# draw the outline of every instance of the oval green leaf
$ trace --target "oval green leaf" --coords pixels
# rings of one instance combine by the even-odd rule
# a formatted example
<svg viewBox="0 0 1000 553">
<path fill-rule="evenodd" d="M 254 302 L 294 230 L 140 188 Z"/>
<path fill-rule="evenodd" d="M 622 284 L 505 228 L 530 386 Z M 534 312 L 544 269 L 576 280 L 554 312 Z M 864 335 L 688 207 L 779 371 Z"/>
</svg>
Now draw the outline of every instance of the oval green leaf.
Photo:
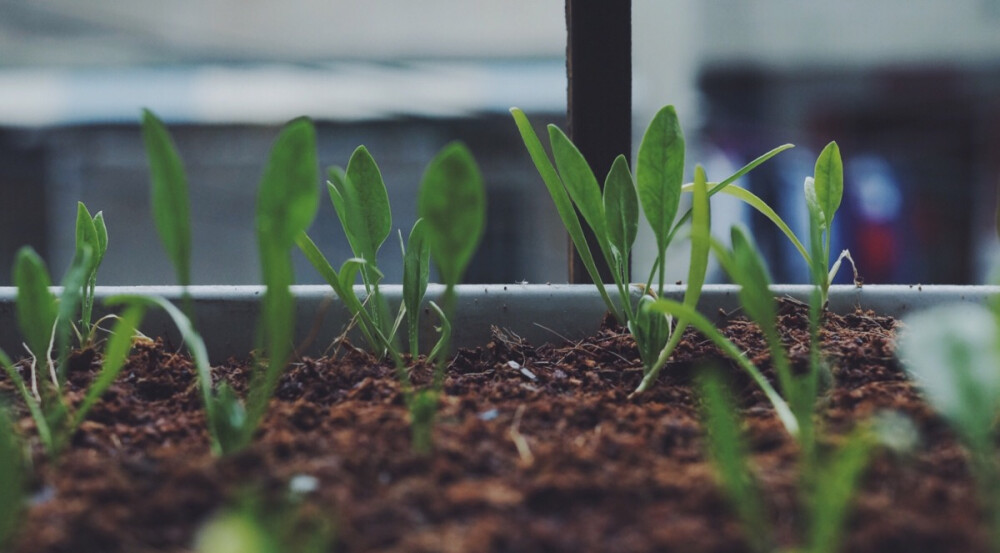
<svg viewBox="0 0 1000 553">
<path fill-rule="evenodd" d="M 359 146 L 352 155 L 347 166 L 346 178 L 342 183 L 345 189 L 341 191 L 351 208 L 348 214 L 348 220 L 356 239 L 363 250 L 355 254 L 365 258 L 371 264 L 375 264 L 377 252 L 391 232 L 391 211 L 387 191 L 379 169 L 375 161 L 364 146 Z"/>
<path fill-rule="evenodd" d="M 623 155 L 619 155 L 614 161 L 605 181 L 603 200 L 605 216 L 606 216 L 608 241 L 619 253 L 622 265 L 628 263 L 629 253 L 636 238 L 638 228 L 639 206 L 634 184 L 627 160 Z M 627 275 L 627 267 L 618 267 L 618 274 Z"/>
<path fill-rule="evenodd" d="M 473 255 L 484 232 L 486 213 L 485 192 L 482 176 L 469 150 L 462 143 L 454 142 L 445 147 L 429 164 L 422 178 L 418 201 L 418 214 L 427 224 L 426 233 L 430 248 L 444 283 L 452 287 L 460 281 Z"/>
<path fill-rule="evenodd" d="M 680 124 L 673 106 L 666 106 L 657 113 L 645 132 L 639 148 L 636 169 L 636 177 L 639 200 L 645 215 L 653 230 L 661 257 L 666 249 L 668 237 L 678 208 L 683 182 L 685 143 Z"/>
<path fill-rule="evenodd" d="M 600 187 L 592 170 L 583 155 L 562 130 L 554 125 L 548 125 L 552 151 L 560 177 L 574 203 L 586 222 L 590 226 L 607 256 L 607 234 L 604 209 Z"/>
<path fill-rule="evenodd" d="M 58 311 L 56 297 L 50 292 L 51 280 L 44 262 L 31 247 L 25 246 L 18 251 L 15 262 L 13 280 L 17 289 L 16 306 L 16 314 L 19 328 L 32 352 L 36 357 L 40 366 L 44 365 L 48 348 L 52 335 Z"/>
</svg>

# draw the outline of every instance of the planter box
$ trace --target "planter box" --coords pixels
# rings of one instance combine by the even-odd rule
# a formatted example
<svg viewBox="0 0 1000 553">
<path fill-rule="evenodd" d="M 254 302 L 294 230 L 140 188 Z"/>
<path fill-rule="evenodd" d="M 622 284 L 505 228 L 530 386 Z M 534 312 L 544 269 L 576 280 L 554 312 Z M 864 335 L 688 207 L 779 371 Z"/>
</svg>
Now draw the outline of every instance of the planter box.
<svg viewBox="0 0 1000 553">
<path fill-rule="evenodd" d="M 456 347 L 484 346 L 491 338 L 491 325 L 509 330 L 533 344 L 581 338 L 596 331 L 606 310 L 593 285 L 509 285 L 459 285 L 453 337 Z M 198 326 L 214 360 L 231 356 L 244 357 L 252 349 L 262 286 L 195 286 L 190 289 L 196 305 Z M 999 286 L 915 285 L 870 285 L 860 288 L 844 285 L 830 288 L 830 309 L 844 314 L 858 307 L 898 318 L 937 304 L 955 302 L 985 302 L 988 297 L 1000 293 Z M 314 338 L 303 353 L 314 354 L 322 352 L 346 327 L 350 317 L 327 285 L 294 286 L 297 303 L 297 344 L 302 344 L 311 334 Z M 23 354 L 14 311 L 15 288 L 0 288 L 0 347 L 12 355 Z M 737 287 L 732 285 L 710 285 L 705 288 L 698 307 L 701 312 L 709 316 L 719 310 L 731 311 L 738 308 Z M 102 298 L 123 293 L 163 296 L 179 305 L 181 289 L 174 286 L 141 287 L 98 287 L 95 319 L 107 311 L 100 306 Z M 142 331 L 152 337 L 163 336 L 179 344 L 177 331 L 163 313 L 152 309 L 142 326 Z M 781 285 L 773 288 L 774 294 L 806 301 L 811 291 L 808 285 Z M 387 285 L 381 288 L 393 308 L 399 304 L 401 293 L 400 285 Z M 421 337 L 428 342 L 436 337 L 432 328 L 435 317 L 424 318 Z M 668 286 L 666 296 L 680 300 L 683 296 L 684 286 Z M 438 298 L 444 290 L 441 285 L 430 285 L 426 298 Z M 355 344 L 366 345 L 355 336 Z"/>
</svg>

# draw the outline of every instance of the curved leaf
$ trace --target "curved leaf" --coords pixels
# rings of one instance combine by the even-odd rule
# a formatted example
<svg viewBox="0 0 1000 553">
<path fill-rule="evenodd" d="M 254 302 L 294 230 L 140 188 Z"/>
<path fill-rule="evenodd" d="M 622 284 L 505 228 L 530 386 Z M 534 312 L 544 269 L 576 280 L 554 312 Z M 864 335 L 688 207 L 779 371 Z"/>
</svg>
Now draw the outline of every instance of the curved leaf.
<svg viewBox="0 0 1000 553">
<path fill-rule="evenodd" d="M 17 288 L 16 306 L 16 314 L 19 328 L 27 343 L 40 365 L 44 366 L 48 348 L 58 313 L 57 299 L 50 291 L 51 281 L 44 262 L 31 247 L 25 246 L 18 251 L 15 262 L 13 280 Z"/>
<path fill-rule="evenodd" d="M 282 249 L 289 249 L 293 244 L 297 235 L 308 228 L 312 222 L 318 207 L 317 185 L 318 177 L 315 131 L 310 121 L 304 117 L 290 122 L 284 127 L 273 145 L 267 165 L 259 187 L 256 212 L 256 223 L 259 239 L 278 245 Z"/>
<path fill-rule="evenodd" d="M 418 219 L 411 230 L 404 254 L 403 267 L 403 297 L 407 321 L 409 342 L 411 354 L 415 356 L 418 354 L 418 341 L 420 310 L 422 301 L 428 285 L 430 248 L 426 238 L 425 225 L 422 219 Z"/>
<path fill-rule="evenodd" d="M 553 156 L 561 178 L 569 194 L 578 210 L 592 230 L 606 256 L 607 256 L 607 233 L 605 215 L 600 186 L 586 159 L 564 132 L 553 124 L 548 127 Z"/>
<path fill-rule="evenodd" d="M 511 108 L 510 110 L 526 148 L 552 199 L 559 215 L 571 239 L 579 258 L 610 312 L 620 321 L 624 322 L 620 311 L 613 303 L 604 286 L 585 238 L 577 214 L 556 170 L 553 166 L 525 114 L 519 108 Z"/>
<path fill-rule="evenodd" d="M 190 284 L 191 255 L 190 203 L 188 191 L 188 184 L 183 164 L 166 127 L 151 111 L 143 109 L 142 134 L 150 166 L 151 184 L 151 199 L 154 221 L 161 241 L 176 271 L 179 284 L 185 286 Z"/>
<path fill-rule="evenodd" d="M 843 166 L 840 151 L 836 142 L 830 142 L 821 152 L 816 162 L 814 173 L 816 198 L 824 218 L 827 230 L 831 229 L 834 215 L 841 204 L 843 192 Z"/>
</svg>

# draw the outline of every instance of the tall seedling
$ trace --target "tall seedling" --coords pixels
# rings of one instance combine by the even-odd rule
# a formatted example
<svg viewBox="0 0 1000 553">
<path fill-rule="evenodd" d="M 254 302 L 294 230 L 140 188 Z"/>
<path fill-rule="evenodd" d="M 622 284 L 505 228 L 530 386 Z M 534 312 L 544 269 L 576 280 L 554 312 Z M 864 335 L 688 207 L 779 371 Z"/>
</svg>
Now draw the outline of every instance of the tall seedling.
<svg viewBox="0 0 1000 553">
<path fill-rule="evenodd" d="M 290 288 L 294 281 L 291 251 L 297 237 L 310 226 L 318 208 L 318 198 L 316 186 L 318 179 L 315 130 L 309 119 L 301 118 L 288 123 L 281 131 L 272 149 L 259 189 L 256 214 L 256 231 L 264 284 L 266 289 L 263 299 L 258 334 L 267 359 L 254 373 L 251 379 L 247 408 L 244 441 L 248 441 L 262 418 L 278 380 L 291 355 L 295 324 L 295 304 Z"/>
<path fill-rule="evenodd" d="M 470 152 L 463 144 L 455 142 L 448 145 L 430 162 L 421 181 L 418 202 L 419 215 L 426 225 L 425 231 L 429 248 L 445 286 L 442 323 L 446 324 L 453 318 L 456 301 L 455 287 L 462 279 L 484 232 L 486 212 L 485 193 L 482 176 Z M 433 387 L 415 393 L 409 400 L 414 436 L 414 448 L 419 452 L 427 452 L 431 446 L 430 430 L 437 407 L 437 398 L 443 386 L 445 362 L 449 347 L 446 327 L 443 350 L 437 357 Z"/>
<path fill-rule="evenodd" d="M 150 168 L 151 186 L 151 204 L 154 221 L 162 244 L 175 270 L 177 281 L 183 288 L 184 310 L 189 318 L 193 318 L 193 309 L 187 289 L 191 282 L 191 246 L 190 205 L 187 179 L 181 159 L 167 129 L 160 119 L 151 111 L 143 109 L 142 133 Z"/>
<path fill-rule="evenodd" d="M 636 341 L 644 367 L 644 378 L 636 392 L 646 390 L 655 379 L 686 326 L 685 319 L 675 326 L 671 318 L 643 308 L 663 293 L 665 274 L 665 252 L 679 229 L 697 215 L 701 215 L 692 230 L 693 246 L 685 302 L 692 306 L 697 303 L 707 268 L 707 231 L 703 233 L 700 225 L 707 221 L 707 198 L 718 192 L 729 193 L 751 204 L 774 220 L 778 216 L 755 196 L 731 183 L 791 145 L 785 145 L 766 153 L 720 183 L 708 183 L 701 173 L 701 183 L 683 184 L 685 142 L 674 108 L 667 105 L 657 113 L 644 135 L 639 151 L 635 182 L 623 155 L 616 159 L 606 179 L 603 194 L 585 159 L 561 130 L 551 124 L 548 129 L 555 166 L 550 160 L 524 113 L 513 107 L 511 111 L 526 147 L 589 274 L 596 285 L 610 312 L 629 329 Z M 638 225 L 639 205 L 656 238 L 658 255 L 644 289 L 646 293 L 636 301 L 630 295 L 628 277 L 629 256 Z M 600 254 L 610 268 L 619 299 L 617 304 L 612 301 L 599 277 L 593 255 L 586 244 L 577 210 L 594 233 Z M 693 192 L 699 187 L 703 201 L 699 200 L 681 217 L 676 217 L 682 192 Z"/>
</svg>

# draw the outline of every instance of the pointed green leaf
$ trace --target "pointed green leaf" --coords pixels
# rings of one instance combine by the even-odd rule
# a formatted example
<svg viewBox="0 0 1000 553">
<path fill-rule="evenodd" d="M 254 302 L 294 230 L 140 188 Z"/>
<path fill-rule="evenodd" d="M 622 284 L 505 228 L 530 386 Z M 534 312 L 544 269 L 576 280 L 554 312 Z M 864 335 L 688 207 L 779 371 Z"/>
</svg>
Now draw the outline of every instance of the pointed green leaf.
<svg viewBox="0 0 1000 553">
<path fill-rule="evenodd" d="M 732 506 L 742 522 L 745 535 L 754 545 L 755 551 L 768 551 L 771 544 L 765 512 L 759 488 L 748 468 L 748 448 L 740 430 L 735 407 L 736 403 L 728 387 L 713 370 L 701 374 L 698 380 L 710 459 Z"/>
<path fill-rule="evenodd" d="M 290 249 L 297 235 L 308 228 L 312 222 L 318 207 L 317 185 L 318 179 L 315 132 L 311 122 L 303 117 L 289 122 L 282 130 L 274 144 L 260 184 L 256 212 L 256 223 L 259 239 L 274 243 L 284 249 Z"/>
<path fill-rule="evenodd" d="M 711 216 L 706 174 L 702 166 L 696 166 L 692 204 L 691 249 L 687 287 L 685 291 L 684 303 L 692 308 L 696 307 L 707 273 L 710 244 Z"/>
<path fill-rule="evenodd" d="M 644 134 L 638 153 L 636 172 L 638 195 L 643 211 L 654 232 L 660 255 L 666 250 L 668 237 L 678 208 L 683 180 L 685 145 L 682 131 L 674 107 L 666 106 L 657 113 Z"/>
<path fill-rule="evenodd" d="M 770 291 L 771 279 L 757 248 L 749 234 L 740 225 L 734 225 L 731 229 L 732 257 L 735 273 L 730 275 L 734 282 L 740 285 L 740 302 L 749 317 L 760 324 L 773 325 L 776 318 L 777 311 L 774 298 Z"/>
<path fill-rule="evenodd" d="M 408 335 L 411 354 L 416 356 L 418 352 L 419 323 L 421 304 L 427 288 L 429 277 L 429 261 L 430 253 L 429 244 L 426 238 L 425 225 L 422 219 L 418 219 L 410 232 L 404 255 L 403 278 L 403 296 L 408 328 Z"/>
<path fill-rule="evenodd" d="M 598 182 L 586 159 L 560 128 L 549 124 L 548 129 L 552 151 L 560 177 L 575 205 L 596 236 L 603 250 L 607 249 L 607 234 L 604 207 Z"/>
<path fill-rule="evenodd" d="M 620 154 L 615 160 L 607 176 L 605 183 L 603 200 L 608 232 L 608 241 L 619 253 L 623 264 L 627 263 L 630 251 L 635 240 L 638 228 L 639 206 L 634 184 L 626 158 Z M 619 267 L 618 274 L 627 275 L 627 267 Z"/>
<path fill-rule="evenodd" d="M 77 255 L 82 250 L 84 245 L 90 247 L 92 251 L 90 266 L 88 268 L 88 272 L 93 272 L 99 262 L 100 244 L 94 219 L 82 202 L 78 202 L 78 206 L 76 224 L 76 249 Z"/>
<path fill-rule="evenodd" d="M 95 226 L 97 241 L 96 241 L 98 249 L 98 259 L 97 263 L 99 266 L 106 253 L 108 245 L 108 234 L 105 219 L 102 212 L 98 212 L 94 217 L 93 221 Z"/>
<path fill-rule="evenodd" d="M 579 257 L 592 281 L 596 286 L 609 311 L 621 322 L 625 322 L 619 310 L 609 297 L 601 279 L 583 233 L 578 216 L 556 170 L 553 166 L 525 114 L 519 108 L 511 108 L 511 113 L 527 150 L 549 193 Z"/>
<path fill-rule="evenodd" d="M 460 282 L 484 232 L 486 212 L 485 192 L 482 176 L 469 150 L 462 143 L 454 142 L 445 147 L 429 164 L 422 178 L 418 201 L 418 214 L 427 224 L 426 231 L 431 253 L 435 260 L 442 278 L 447 285 L 452 286 Z"/>
<path fill-rule="evenodd" d="M 661 312 L 646 308 L 654 299 L 647 295 L 643 295 L 638 301 L 635 315 L 627 324 L 629 331 L 635 342 L 644 366 L 648 372 L 654 366 L 659 355 L 671 336 L 671 320 Z"/>
<path fill-rule="evenodd" d="M 836 142 L 830 142 L 821 152 L 815 164 L 815 193 L 818 204 L 823 215 L 827 230 L 831 229 L 834 215 L 841 203 L 843 192 L 843 166 L 840 151 Z"/>
<path fill-rule="evenodd" d="M 837 450 L 823 468 L 821 476 L 816 479 L 816 488 L 812 495 L 812 501 L 808 542 L 810 546 L 807 550 L 813 553 L 834 553 L 841 550 L 841 544 L 844 534 L 844 524 L 862 476 L 868 464 L 873 442 L 866 429 L 860 429 L 853 432 L 848 438 L 847 442 Z"/>
<path fill-rule="evenodd" d="M 364 146 L 359 146 L 352 155 L 347 166 L 345 184 L 351 198 L 351 204 L 354 208 L 353 212 L 348 214 L 354 233 L 364 246 L 363 257 L 368 261 L 370 266 L 374 266 L 377 252 L 391 231 L 391 214 L 387 191 L 377 164 Z"/>
<path fill-rule="evenodd" d="M 15 262 L 13 280 L 17 288 L 16 313 L 19 328 L 32 352 L 36 357 L 39 367 L 45 368 L 46 353 L 52 336 L 58 311 L 56 298 L 49 290 L 51 282 L 45 263 L 30 246 L 25 246 L 18 251 Z"/>
<path fill-rule="evenodd" d="M 159 237 L 175 270 L 179 284 L 186 287 L 191 281 L 191 249 L 190 204 L 187 179 L 182 161 L 166 127 L 151 111 L 143 109 L 142 134 L 150 166 L 151 188 L 151 202 L 154 220 Z"/>
</svg>

